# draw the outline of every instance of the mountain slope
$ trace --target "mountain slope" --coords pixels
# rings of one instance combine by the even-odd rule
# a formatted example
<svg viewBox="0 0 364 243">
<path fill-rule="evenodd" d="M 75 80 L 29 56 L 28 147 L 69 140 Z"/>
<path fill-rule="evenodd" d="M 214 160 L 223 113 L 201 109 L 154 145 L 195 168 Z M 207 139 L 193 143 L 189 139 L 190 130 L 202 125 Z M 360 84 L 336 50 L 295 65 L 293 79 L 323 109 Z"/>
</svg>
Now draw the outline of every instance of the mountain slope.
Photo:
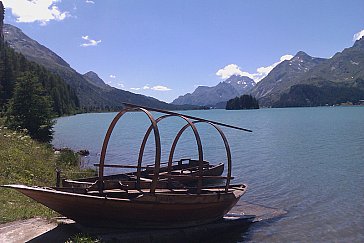
<svg viewBox="0 0 364 243">
<path fill-rule="evenodd" d="M 85 79 L 86 80 L 93 85 L 105 90 L 112 90 L 112 87 L 106 84 L 105 83 L 95 72 L 91 71 L 87 72 L 88 73 L 83 74 L 83 76 Z"/>
<path fill-rule="evenodd" d="M 66 114 L 72 114 L 79 110 L 79 100 L 74 90 L 57 75 L 54 74 L 47 70 L 42 66 L 28 60 L 24 56 L 5 44 L 2 38 L 3 28 L 3 16 L 0 16 L 0 31 L 1 35 L 0 40 L 0 112 L 7 110 L 10 100 L 14 95 L 19 79 L 22 79 L 25 74 L 34 78 L 34 83 L 38 84 L 44 89 L 43 96 L 50 96 L 51 102 L 52 112 L 60 116 Z"/>
<path fill-rule="evenodd" d="M 333 105 L 348 102 L 357 103 L 364 98 L 364 38 L 356 41 L 353 47 L 347 48 L 341 52 L 337 53 L 331 58 L 321 63 L 313 68 L 308 72 L 302 75 L 297 78 L 297 84 L 290 87 L 289 92 L 283 94 L 277 102 L 273 103 L 273 106 L 279 107 L 292 106 L 306 106 Z"/>
<path fill-rule="evenodd" d="M 214 106 L 218 103 L 225 103 L 230 99 L 234 98 L 250 91 L 252 87 L 254 87 L 255 83 L 253 80 L 244 76 L 234 75 L 229 78 L 213 87 L 201 86 L 197 87 L 193 93 L 189 93 L 185 95 L 179 97 L 171 103 L 180 105 L 185 104 L 205 106 Z"/>
<path fill-rule="evenodd" d="M 244 93 L 246 93 L 250 92 L 251 89 L 255 87 L 256 84 L 253 79 L 250 78 L 245 76 L 235 75 L 233 75 L 224 81 L 224 83 L 228 83 L 232 85 L 237 91 L 240 95 Z"/>
<path fill-rule="evenodd" d="M 36 62 L 41 65 L 46 66 L 52 66 L 56 67 L 58 66 L 62 66 L 70 68 L 69 64 L 67 63 L 60 57 L 49 49 L 32 39 L 27 36 L 18 28 L 9 24 L 5 24 L 3 29 L 5 39 L 12 48 L 26 56 L 28 60 Z"/>
<path fill-rule="evenodd" d="M 251 94 L 257 98 L 261 106 L 271 106 L 274 102 L 278 101 L 281 95 L 282 94 L 288 91 L 290 87 L 296 84 L 300 83 L 300 76 L 306 73 L 314 67 L 326 60 L 325 59 L 312 57 L 301 51 L 300 51 L 290 60 L 284 61 L 278 65 L 264 78 L 255 86 L 251 92 Z"/>
<path fill-rule="evenodd" d="M 352 47 L 345 49 L 341 52 L 336 53 L 333 57 L 327 60 L 314 68 L 309 72 L 305 75 L 301 77 L 301 83 L 311 84 L 315 82 L 314 80 L 324 80 L 343 85 L 353 87 L 363 87 L 362 81 L 364 77 L 364 38 L 360 38 L 362 39 L 356 41 Z"/>
<path fill-rule="evenodd" d="M 117 109 L 122 106 L 121 102 L 126 102 L 148 106 L 152 106 L 156 108 L 172 109 L 196 108 L 194 107 L 182 107 L 169 104 L 147 96 L 136 94 L 126 91 L 117 89 L 106 85 L 102 85 L 99 80 L 95 82 L 95 76 L 92 77 L 90 73 L 85 76 L 80 74 L 76 71 L 66 62 L 60 57 L 49 49 L 28 37 L 21 30 L 14 26 L 5 23 L 4 30 L 5 39 L 12 48 L 21 53 L 29 60 L 33 61 L 45 67 L 62 78 L 75 90 L 80 102 L 81 107 L 87 110 L 95 110 L 108 108 L 111 109 Z"/>
</svg>

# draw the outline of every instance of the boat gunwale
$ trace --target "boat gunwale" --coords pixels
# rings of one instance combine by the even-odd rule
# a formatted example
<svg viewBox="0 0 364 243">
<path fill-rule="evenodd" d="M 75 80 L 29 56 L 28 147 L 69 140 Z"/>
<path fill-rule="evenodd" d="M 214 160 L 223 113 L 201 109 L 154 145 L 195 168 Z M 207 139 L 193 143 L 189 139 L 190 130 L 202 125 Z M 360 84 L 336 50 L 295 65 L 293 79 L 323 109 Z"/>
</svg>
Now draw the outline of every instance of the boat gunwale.
<svg viewBox="0 0 364 243">
<path fill-rule="evenodd" d="M 29 191 L 36 191 L 46 193 L 55 194 L 59 194 L 67 196 L 72 196 L 86 198 L 99 199 L 115 201 L 121 201 L 133 203 L 162 203 L 159 202 L 136 200 L 124 198 L 113 197 L 107 196 L 107 191 L 104 196 L 96 195 L 92 195 L 84 193 L 66 192 L 58 190 L 53 188 L 45 187 L 33 186 L 29 186 L 18 184 L 12 184 L 10 185 L 0 185 L 0 187 L 7 188 L 11 188 L 19 191 L 23 193 L 22 190 Z M 166 196 L 175 197 L 175 198 L 183 196 L 188 196 L 192 198 L 202 198 L 208 196 L 215 196 L 220 198 L 222 196 L 231 194 L 235 196 L 234 191 L 240 191 L 243 193 L 239 193 L 239 197 L 245 193 L 247 189 L 247 184 L 241 184 L 239 185 L 232 185 L 232 191 L 225 192 L 225 190 L 219 191 L 211 191 L 205 194 L 187 193 L 180 194 L 176 193 L 168 192 L 158 192 L 152 193 L 144 191 L 145 192 L 141 192 L 141 196 L 153 196 L 157 197 L 161 195 Z M 205 203 L 211 203 L 210 201 Z M 207 188 L 203 191 L 208 190 Z"/>
</svg>

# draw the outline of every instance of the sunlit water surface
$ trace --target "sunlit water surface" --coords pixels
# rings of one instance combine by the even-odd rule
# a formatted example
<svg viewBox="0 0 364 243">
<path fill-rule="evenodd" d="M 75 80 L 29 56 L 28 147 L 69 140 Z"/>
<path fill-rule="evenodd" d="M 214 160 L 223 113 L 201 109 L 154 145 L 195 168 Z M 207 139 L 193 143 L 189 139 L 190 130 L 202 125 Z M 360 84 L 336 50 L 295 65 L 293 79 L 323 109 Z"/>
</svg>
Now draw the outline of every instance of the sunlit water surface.
<svg viewBox="0 0 364 243">
<path fill-rule="evenodd" d="M 212 110 L 206 111 L 185 111 L 184 113 L 251 129 L 252 133 L 223 128 L 231 147 L 233 158 L 233 168 L 234 182 L 243 182 L 249 185 L 248 191 L 242 199 L 249 202 L 287 210 L 287 214 L 277 219 L 254 224 L 247 232 L 243 233 L 238 241 L 269 242 L 275 241 L 284 242 L 364 242 L 364 107 L 327 107 L 323 108 L 302 108 L 268 109 L 241 111 Z M 70 147 L 74 149 L 88 149 L 91 154 L 84 160 L 86 167 L 98 162 L 104 136 L 108 126 L 116 113 L 101 113 L 99 114 L 85 114 L 68 117 L 59 118 L 55 127 L 55 134 L 53 143 L 55 147 Z M 145 131 L 150 124 L 143 113 L 127 113 L 119 122 L 110 140 L 105 163 L 136 164 L 140 144 Z M 224 145 L 215 129 L 205 124 L 198 125 L 204 148 L 204 157 L 212 163 L 225 161 Z M 159 123 L 162 140 L 163 161 L 167 160 L 171 142 L 178 131 L 185 123 L 182 119 L 170 118 Z M 188 157 L 197 158 L 197 148 L 192 132 L 188 130 L 182 137 L 177 147 L 175 158 Z M 143 163 L 154 162 L 154 147 L 153 136 L 151 136 L 147 145 Z M 107 173 L 113 173 L 108 169 Z"/>
</svg>

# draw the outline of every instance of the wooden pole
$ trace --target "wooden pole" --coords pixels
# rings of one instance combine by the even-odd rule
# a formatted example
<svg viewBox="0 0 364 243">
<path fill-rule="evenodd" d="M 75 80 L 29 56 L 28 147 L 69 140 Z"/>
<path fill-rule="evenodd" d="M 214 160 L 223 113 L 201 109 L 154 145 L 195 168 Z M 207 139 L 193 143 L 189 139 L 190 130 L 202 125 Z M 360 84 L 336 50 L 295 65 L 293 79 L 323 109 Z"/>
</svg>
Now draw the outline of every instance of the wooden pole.
<svg viewBox="0 0 364 243">
<path fill-rule="evenodd" d="M 247 129 L 222 123 L 209 120 L 192 116 L 187 115 L 165 110 L 154 108 L 147 107 L 128 103 L 123 103 L 125 106 L 130 107 L 137 108 L 137 107 L 146 109 L 152 111 L 159 112 L 172 115 L 179 116 L 181 115 L 187 118 L 203 122 L 209 122 L 217 125 L 226 127 L 230 128 L 244 131 L 248 132 L 252 132 L 252 130 Z"/>
</svg>

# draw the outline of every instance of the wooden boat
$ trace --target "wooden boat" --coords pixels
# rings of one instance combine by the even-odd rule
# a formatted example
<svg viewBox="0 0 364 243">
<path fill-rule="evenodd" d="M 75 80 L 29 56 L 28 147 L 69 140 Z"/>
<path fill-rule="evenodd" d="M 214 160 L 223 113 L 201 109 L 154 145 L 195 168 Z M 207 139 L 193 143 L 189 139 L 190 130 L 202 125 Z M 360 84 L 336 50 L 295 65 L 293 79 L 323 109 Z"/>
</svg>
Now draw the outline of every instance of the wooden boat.
<svg viewBox="0 0 364 243">
<path fill-rule="evenodd" d="M 191 159 L 183 159 L 176 161 L 174 161 L 178 163 L 173 165 L 169 173 L 168 166 L 161 167 L 159 171 L 159 179 L 168 178 L 169 174 L 174 175 L 185 175 L 182 177 L 174 177 L 173 179 L 178 181 L 184 184 L 190 184 L 196 182 L 197 177 L 195 176 L 199 174 L 199 161 Z M 221 176 L 224 170 L 224 163 L 211 164 L 207 161 L 203 161 L 202 176 Z M 146 170 L 142 171 L 142 176 L 145 178 L 152 178 L 154 173 L 154 169 L 147 166 Z M 186 161 L 188 163 L 183 163 Z"/>
<path fill-rule="evenodd" d="M 193 184 L 197 181 L 197 177 L 194 177 L 199 174 L 198 160 L 194 160 L 190 158 L 184 158 L 177 161 L 173 161 L 171 171 L 169 174 L 167 166 L 161 166 L 159 170 L 159 180 L 168 179 L 168 174 L 177 175 L 193 175 L 188 177 L 176 177 L 172 179 L 184 184 L 189 185 Z M 203 165 L 202 176 L 221 176 L 224 170 L 224 163 L 220 162 L 221 163 L 211 165 L 208 161 L 203 161 Z M 104 176 L 104 180 L 114 180 L 123 178 L 123 180 L 131 180 L 136 179 L 137 172 L 129 172 L 131 173 L 116 174 L 108 175 Z M 88 182 L 93 183 L 97 181 L 99 177 L 90 177 L 86 178 L 81 178 L 70 180 L 66 178 L 62 180 L 62 186 L 71 186 L 74 184 L 79 184 L 79 182 Z M 141 172 L 141 179 L 152 179 L 154 172 L 154 164 L 152 165 L 147 165 Z M 99 166 L 99 164 L 95 164 L 95 166 Z M 166 163 L 160 163 L 163 164 L 168 164 Z"/>
<path fill-rule="evenodd" d="M 221 219 L 237 202 L 246 191 L 247 187 L 243 184 L 233 185 L 230 182 L 232 178 L 231 173 L 231 153 L 226 137 L 218 126 L 219 125 L 241 130 L 250 131 L 249 130 L 186 115 L 182 115 L 174 112 L 148 108 L 125 103 L 126 107 L 117 114 L 111 123 L 105 137 L 100 158 L 98 180 L 93 182 L 79 181 L 69 186 L 43 187 L 16 185 L 6 185 L 2 187 L 13 188 L 67 217 L 81 224 L 96 226 L 106 226 L 130 228 L 171 228 L 193 226 L 212 222 Z M 105 165 L 105 157 L 110 136 L 116 124 L 122 115 L 130 111 L 140 111 L 145 113 L 152 124 L 147 131 L 140 148 L 139 157 L 137 166 L 123 165 Z M 215 127 L 223 139 L 227 156 L 227 171 L 226 176 L 207 175 L 203 173 L 204 164 L 201 141 L 195 124 L 199 122 L 205 122 Z M 191 128 L 196 138 L 199 155 L 196 161 L 198 169 L 195 173 L 179 174 L 173 173 L 173 154 L 179 138 L 187 128 Z M 188 123 L 178 133 L 172 145 L 166 169 L 161 169 L 161 149 L 159 132 L 157 123 L 161 120 L 172 116 L 179 116 Z M 143 154 L 146 141 L 153 130 L 156 148 L 154 166 L 150 168 L 151 174 L 150 179 L 142 179 L 142 166 Z M 133 178 L 123 173 L 113 177 L 104 176 L 104 167 L 137 168 Z M 201 181 L 206 178 L 216 178 L 223 179 L 227 182 L 221 186 L 204 186 Z M 198 181 L 191 187 L 176 183 L 176 178 L 192 178 Z M 156 111 L 166 114 L 155 120 L 150 111 Z"/>
<path fill-rule="evenodd" d="M 126 193 L 123 191 L 109 190 L 102 193 L 90 191 L 89 193 L 72 193 L 50 188 L 32 187 L 21 185 L 9 185 L 4 186 L 15 189 L 48 207 L 71 219 L 83 225 L 98 226 L 107 226 L 129 228 L 172 228 L 193 226 L 212 222 L 221 219 L 237 202 L 244 193 L 246 189 L 246 185 L 230 186 L 226 192 L 224 188 L 218 188 L 204 189 L 199 193 L 187 190 L 164 190 L 160 189 L 156 190 L 152 193 L 148 190 L 131 190 Z"/>
</svg>

